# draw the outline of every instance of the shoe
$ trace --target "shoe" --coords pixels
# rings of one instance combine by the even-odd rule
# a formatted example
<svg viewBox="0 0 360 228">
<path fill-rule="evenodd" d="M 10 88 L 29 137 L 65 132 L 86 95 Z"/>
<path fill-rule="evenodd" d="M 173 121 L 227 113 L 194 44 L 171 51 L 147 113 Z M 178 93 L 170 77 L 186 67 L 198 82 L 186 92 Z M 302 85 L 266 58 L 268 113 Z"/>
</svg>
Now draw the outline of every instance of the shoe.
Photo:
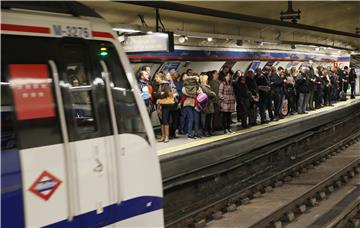
<svg viewBox="0 0 360 228">
<path fill-rule="evenodd" d="M 197 138 L 193 135 L 191 134 L 186 136 L 188 137 L 186 138 L 190 139 L 194 139 Z"/>
<path fill-rule="evenodd" d="M 205 137 L 210 137 L 210 134 L 208 132 L 204 132 L 203 135 Z"/>
<path fill-rule="evenodd" d="M 279 119 L 280 118 L 276 117 L 275 116 L 274 121 L 279 121 Z"/>
<path fill-rule="evenodd" d="M 186 135 L 184 134 L 186 133 L 181 130 L 179 130 L 178 133 L 180 135 Z"/>
<path fill-rule="evenodd" d="M 229 133 L 228 129 L 225 129 L 224 132 L 224 134 L 228 134 Z"/>
<path fill-rule="evenodd" d="M 228 129 L 228 133 L 232 133 L 234 132 L 230 129 Z"/>
<path fill-rule="evenodd" d="M 301 114 L 308 114 L 308 112 L 304 112 Z"/>
<path fill-rule="evenodd" d="M 160 142 L 164 142 L 165 136 L 165 134 L 164 125 L 159 126 L 162 128 L 160 128 L 161 132 L 161 138 L 157 141 Z"/>
<path fill-rule="evenodd" d="M 243 125 L 242 128 L 245 129 L 249 128 L 249 125 Z"/>
<path fill-rule="evenodd" d="M 165 125 L 164 128 L 165 132 L 164 143 L 168 143 L 169 141 L 169 125 Z"/>
</svg>

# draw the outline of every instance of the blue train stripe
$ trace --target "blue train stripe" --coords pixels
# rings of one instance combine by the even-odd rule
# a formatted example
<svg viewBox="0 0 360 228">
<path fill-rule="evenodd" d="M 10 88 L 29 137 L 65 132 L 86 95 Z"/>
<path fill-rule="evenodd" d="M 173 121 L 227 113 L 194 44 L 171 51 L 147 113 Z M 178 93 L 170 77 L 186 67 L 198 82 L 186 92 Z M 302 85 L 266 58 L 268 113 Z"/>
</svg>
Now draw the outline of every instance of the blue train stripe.
<svg viewBox="0 0 360 228">
<path fill-rule="evenodd" d="M 11 137 L 3 142 L 2 143 L 2 147 L 1 156 L 1 215 L 1 227 L 6 228 L 20 227 L 24 227 L 24 212 L 23 203 L 22 182 L 19 150 L 15 148 L 16 149 L 6 149 L 7 145 L 3 145 L 4 142 L 9 142 L 14 139 Z"/>
<path fill-rule="evenodd" d="M 120 204 L 113 204 L 105 207 L 101 214 L 97 214 L 96 211 L 93 211 L 76 216 L 72 221 L 65 220 L 46 226 L 50 228 L 77 227 L 101 227 L 134 217 L 161 209 L 162 209 L 163 205 L 163 201 L 161 197 L 153 196 L 141 196 L 124 201 Z"/>
</svg>

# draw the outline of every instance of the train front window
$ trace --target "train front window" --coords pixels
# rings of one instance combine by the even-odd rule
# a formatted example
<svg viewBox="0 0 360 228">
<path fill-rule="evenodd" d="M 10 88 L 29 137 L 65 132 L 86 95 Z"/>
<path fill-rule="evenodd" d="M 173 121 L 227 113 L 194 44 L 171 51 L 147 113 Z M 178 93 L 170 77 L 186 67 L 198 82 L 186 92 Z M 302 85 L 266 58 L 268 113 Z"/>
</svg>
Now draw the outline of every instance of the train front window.
<svg viewBox="0 0 360 228">
<path fill-rule="evenodd" d="M 118 54 L 115 48 L 111 43 L 105 42 L 94 42 L 93 47 L 94 54 L 98 60 L 97 63 L 98 68 L 101 69 L 100 60 L 104 61 L 108 67 L 110 80 L 115 84 L 112 88 L 112 91 L 117 121 L 117 125 L 120 133 L 131 133 L 136 134 L 146 139 L 147 139 L 145 129 L 142 118 L 139 111 L 138 106 L 135 99 L 134 92 L 130 85 L 121 63 L 119 59 Z"/>
<path fill-rule="evenodd" d="M 82 135 L 80 134 L 96 132 L 97 128 L 95 118 L 92 102 L 92 87 L 89 81 L 90 81 L 84 65 L 85 61 L 83 55 L 83 51 L 78 47 L 71 46 L 67 47 L 66 45 L 64 58 L 65 64 L 65 72 L 63 80 L 67 83 L 69 91 L 70 98 L 71 114 L 72 122 L 76 125 L 77 134 Z"/>
</svg>

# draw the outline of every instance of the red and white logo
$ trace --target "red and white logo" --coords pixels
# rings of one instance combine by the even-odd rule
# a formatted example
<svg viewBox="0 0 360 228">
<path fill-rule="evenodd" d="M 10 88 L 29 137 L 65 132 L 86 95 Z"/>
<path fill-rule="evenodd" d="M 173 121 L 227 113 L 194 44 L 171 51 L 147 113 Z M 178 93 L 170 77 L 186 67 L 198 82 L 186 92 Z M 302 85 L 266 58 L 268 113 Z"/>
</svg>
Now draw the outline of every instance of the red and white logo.
<svg viewBox="0 0 360 228">
<path fill-rule="evenodd" d="M 51 197 L 58 188 L 61 185 L 62 181 L 58 179 L 58 178 L 51 174 L 47 171 L 43 171 L 41 174 L 34 182 L 28 190 L 46 201 Z"/>
<path fill-rule="evenodd" d="M 49 77 L 48 66 L 45 64 L 10 64 L 9 67 L 10 82 L 12 87 L 15 103 L 15 107 L 18 120 L 26 120 L 40 118 L 44 118 L 55 117 L 55 106 L 53 101 L 53 97 L 51 87 L 51 83 L 52 81 Z"/>
</svg>

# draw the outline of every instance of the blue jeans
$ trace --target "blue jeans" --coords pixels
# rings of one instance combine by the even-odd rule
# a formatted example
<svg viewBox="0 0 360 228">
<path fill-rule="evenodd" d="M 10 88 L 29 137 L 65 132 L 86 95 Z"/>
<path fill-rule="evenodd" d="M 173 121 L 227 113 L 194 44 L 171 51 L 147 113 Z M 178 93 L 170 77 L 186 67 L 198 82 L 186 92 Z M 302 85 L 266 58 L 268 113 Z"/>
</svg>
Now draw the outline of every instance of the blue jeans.
<svg viewBox="0 0 360 228">
<path fill-rule="evenodd" d="M 186 106 L 182 108 L 181 113 L 181 128 L 183 131 L 186 125 L 187 129 L 187 134 L 190 135 L 192 134 L 193 125 L 194 121 L 194 113 L 195 111 L 193 107 L 190 106 Z M 187 122 L 185 121 L 187 118 Z"/>
</svg>

